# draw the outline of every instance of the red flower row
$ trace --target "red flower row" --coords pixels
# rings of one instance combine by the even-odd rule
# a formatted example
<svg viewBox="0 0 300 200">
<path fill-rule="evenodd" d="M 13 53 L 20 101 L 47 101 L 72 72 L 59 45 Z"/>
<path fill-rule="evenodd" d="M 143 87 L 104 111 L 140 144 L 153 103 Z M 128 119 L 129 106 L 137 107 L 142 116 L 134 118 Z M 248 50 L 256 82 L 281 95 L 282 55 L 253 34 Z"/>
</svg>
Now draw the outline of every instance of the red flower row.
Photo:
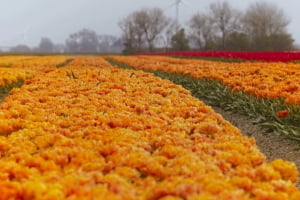
<svg viewBox="0 0 300 200">
<path fill-rule="evenodd" d="M 300 60 L 300 52 L 250 52 L 228 51 L 195 51 L 183 52 L 177 51 L 179 52 L 168 52 L 154 53 L 142 54 L 145 55 L 170 55 L 175 56 L 196 57 L 206 57 L 221 58 L 232 59 L 251 60 L 256 60 L 268 62 L 288 62 L 298 60 Z"/>
</svg>

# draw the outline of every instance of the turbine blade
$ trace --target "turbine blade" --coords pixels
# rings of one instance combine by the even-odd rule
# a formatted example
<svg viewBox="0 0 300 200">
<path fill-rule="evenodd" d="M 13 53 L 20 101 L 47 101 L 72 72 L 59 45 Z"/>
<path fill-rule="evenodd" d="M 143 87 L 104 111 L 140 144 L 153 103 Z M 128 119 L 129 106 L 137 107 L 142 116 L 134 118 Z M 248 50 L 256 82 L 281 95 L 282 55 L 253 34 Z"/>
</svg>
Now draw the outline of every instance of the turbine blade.
<svg viewBox="0 0 300 200">
<path fill-rule="evenodd" d="M 177 2 L 171 4 L 166 8 L 172 8 L 177 5 Z"/>
<path fill-rule="evenodd" d="M 185 0 L 181 0 L 180 2 L 186 6 L 190 7 L 191 9 L 192 7 L 192 6 L 189 2 Z"/>
<path fill-rule="evenodd" d="M 172 8 L 177 5 L 177 2 L 170 4 L 169 6 L 164 9 L 165 10 Z"/>
</svg>

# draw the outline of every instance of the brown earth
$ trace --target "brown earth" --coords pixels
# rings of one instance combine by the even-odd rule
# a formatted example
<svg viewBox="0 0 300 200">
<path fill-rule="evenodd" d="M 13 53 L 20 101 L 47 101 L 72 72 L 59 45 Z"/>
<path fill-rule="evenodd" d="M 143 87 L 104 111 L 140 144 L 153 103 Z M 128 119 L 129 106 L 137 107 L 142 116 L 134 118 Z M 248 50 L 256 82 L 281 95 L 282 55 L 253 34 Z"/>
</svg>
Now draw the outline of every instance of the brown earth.
<svg viewBox="0 0 300 200">
<path fill-rule="evenodd" d="M 252 124 L 251 119 L 236 113 L 226 112 L 219 108 L 214 108 L 215 111 L 223 116 L 223 118 L 231 122 L 235 126 L 239 128 L 243 134 L 249 137 L 254 137 L 259 148 L 264 154 L 267 158 L 270 161 L 281 158 L 282 159 L 294 162 L 297 166 L 300 170 L 300 151 L 295 149 L 300 147 L 300 143 L 296 141 L 288 139 L 278 134 L 273 132 L 269 133 L 264 133 L 264 131 L 257 125 Z"/>
<path fill-rule="evenodd" d="M 4 92 L 0 90 L 0 105 L 8 95 L 9 93 L 8 92 Z"/>
<path fill-rule="evenodd" d="M 224 119 L 228 121 L 236 127 L 240 129 L 243 135 L 255 138 L 257 146 L 260 150 L 266 157 L 269 162 L 277 159 L 281 159 L 296 163 L 295 164 L 300 172 L 300 150 L 295 150 L 300 147 L 300 142 L 293 140 L 288 139 L 278 133 L 273 132 L 269 133 L 265 133 L 258 125 L 254 125 L 251 119 L 243 115 L 222 110 L 221 108 L 216 107 L 212 107 L 216 112 L 222 115 Z M 300 189 L 300 181 L 298 181 L 297 187 Z"/>
</svg>

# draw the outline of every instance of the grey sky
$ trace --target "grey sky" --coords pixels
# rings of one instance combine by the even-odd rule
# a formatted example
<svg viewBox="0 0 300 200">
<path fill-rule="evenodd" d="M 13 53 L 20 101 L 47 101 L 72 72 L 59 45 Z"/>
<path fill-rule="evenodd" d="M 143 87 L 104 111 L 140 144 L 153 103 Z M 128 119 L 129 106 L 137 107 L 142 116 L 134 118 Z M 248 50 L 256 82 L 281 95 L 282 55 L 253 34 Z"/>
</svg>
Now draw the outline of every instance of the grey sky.
<svg viewBox="0 0 300 200">
<path fill-rule="evenodd" d="M 171 17 L 175 17 L 175 7 L 169 7 L 175 0 L 91 0 L 4 0 L 0 0 L 1 5 L 0 20 L 0 25 L 1 29 L 0 36 L 0 46 L 11 46 L 22 43 L 31 46 L 37 45 L 41 37 L 45 36 L 50 38 L 56 43 L 64 43 L 69 34 L 77 31 L 83 28 L 87 28 L 95 30 L 98 34 L 105 34 L 120 35 L 120 30 L 117 24 L 119 20 L 125 17 L 132 12 L 138 9 L 148 7 L 158 7 L 162 8 L 167 16 Z M 297 43 L 300 43 L 300 16 L 299 12 L 300 2 L 296 0 L 272 0 L 271 2 L 279 6 L 291 20 L 289 27 L 289 31 L 293 36 Z M 180 6 L 180 21 L 183 25 L 194 13 L 205 11 L 211 2 L 215 2 L 218 0 L 185 0 L 188 4 Z M 255 2 L 258 0 L 227 0 L 231 6 L 240 10 L 245 10 L 250 2 Z"/>
</svg>

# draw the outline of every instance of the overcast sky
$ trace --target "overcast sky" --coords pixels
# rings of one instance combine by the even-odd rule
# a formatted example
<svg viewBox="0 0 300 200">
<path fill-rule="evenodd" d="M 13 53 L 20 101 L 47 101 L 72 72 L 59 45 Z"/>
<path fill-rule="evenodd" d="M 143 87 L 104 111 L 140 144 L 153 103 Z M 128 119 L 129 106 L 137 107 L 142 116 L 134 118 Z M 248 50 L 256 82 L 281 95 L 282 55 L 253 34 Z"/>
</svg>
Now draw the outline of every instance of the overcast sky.
<svg viewBox="0 0 300 200">
<path fill-rule="evenodd" d="M 162 8 L 167 16 L 175 18 L 175 7 L 170 6 L 176 0 L 0 0 L 1 5 L 0 18 L 0 47 L 7 46 L 11 46 L 22 43 L 31 46 L 36 46 L 42 37 L 49 37 L 54 43 L 64 43 L 65 39 L 72 33 L 84 28 L 88 28 L 94 30 L 100 34 L 111 34 L 117 36 L 121 34 L 120 30 L 117 24 L 123 18 L 137 9 L 149 7 L 158 7 Z M 298 44 L 300 44 L 300 15 L 299 13 L 300 1 L 296 0 L 273 0 L 270 2 L 274 3 L 284 10 L 285 14 L 290 18 L 291 22 L 288 29 Z M 186 23 L 191 16 L 198 12 L 203 12 L 208 9 L 209 4 L 218 0 L 185 0 L 186 4 L 181 4 L 179 16 L 182 24 Z M 249 4 L 258 0 L 227 0 L 231 6 L 240 10 L 245 10 Z"/>
</svg>

